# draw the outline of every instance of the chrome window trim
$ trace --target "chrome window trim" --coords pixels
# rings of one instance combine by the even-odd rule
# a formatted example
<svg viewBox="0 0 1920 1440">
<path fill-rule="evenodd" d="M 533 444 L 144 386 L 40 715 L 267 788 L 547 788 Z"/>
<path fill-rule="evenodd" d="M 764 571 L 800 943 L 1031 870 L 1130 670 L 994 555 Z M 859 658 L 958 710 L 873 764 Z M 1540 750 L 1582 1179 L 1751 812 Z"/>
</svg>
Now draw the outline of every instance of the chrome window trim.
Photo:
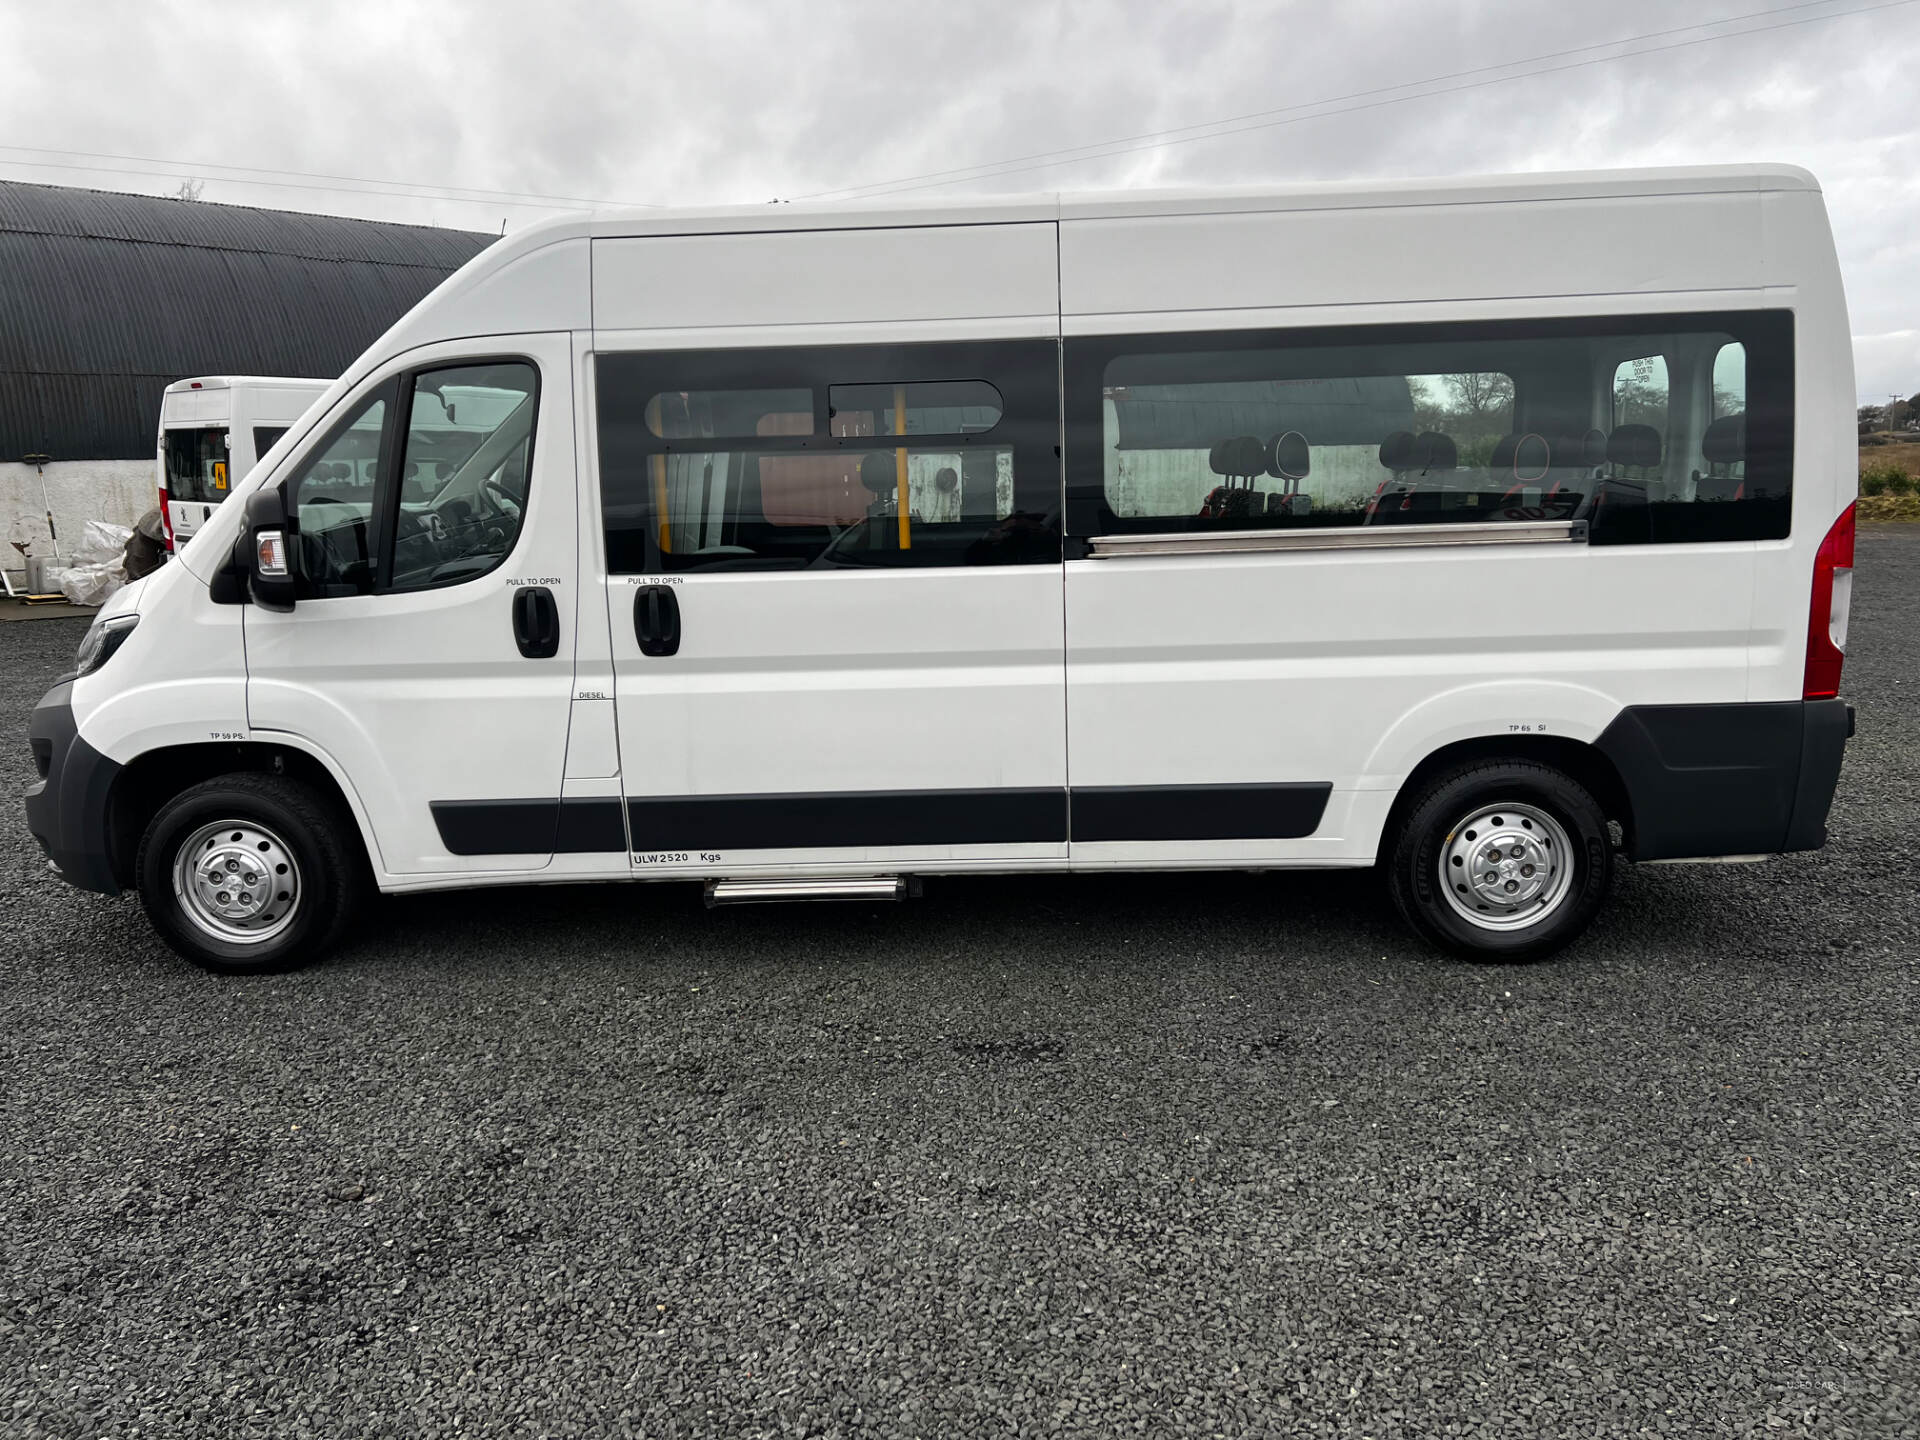
<svg viewBox="0 0 1920 1440">
<path fill-rule="evenodd" d="M 1423 548 L 1450 546 L 1587 543 L 1588 521 L 1582 520 L 1304 528 L 1288 530 L 1109 535 L 1088 538 L 1088 559 L 1263 553 L 1279 551 Z"/>
</svg>

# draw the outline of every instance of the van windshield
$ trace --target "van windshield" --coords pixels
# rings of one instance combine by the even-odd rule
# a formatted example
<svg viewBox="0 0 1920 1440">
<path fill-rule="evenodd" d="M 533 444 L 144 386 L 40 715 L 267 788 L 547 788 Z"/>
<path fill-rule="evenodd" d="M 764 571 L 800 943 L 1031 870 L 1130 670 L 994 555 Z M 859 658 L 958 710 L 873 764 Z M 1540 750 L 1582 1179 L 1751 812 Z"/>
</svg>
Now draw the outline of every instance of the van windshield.
<svg viewBox="0 0 1920 1440">
<path fill-rule="evenodd" d="M 224 427 L 195 429 L 176 428 L 165 431 L 164 459 L 168 494 L 173 500 L 218 503 L 226 498 L 230 483 L 228 464 L 228 432 Z"/>
</svg>

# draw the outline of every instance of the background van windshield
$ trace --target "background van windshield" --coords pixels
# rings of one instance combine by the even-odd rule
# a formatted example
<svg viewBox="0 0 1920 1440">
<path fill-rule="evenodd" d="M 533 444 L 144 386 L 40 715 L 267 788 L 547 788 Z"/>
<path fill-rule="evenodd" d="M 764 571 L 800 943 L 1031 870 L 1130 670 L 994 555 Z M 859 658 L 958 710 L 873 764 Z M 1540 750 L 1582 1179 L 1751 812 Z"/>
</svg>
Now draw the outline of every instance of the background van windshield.
<svg viewBox="0 0 1920 1440">
<path fill-rule="evenodd" d="M 226 497 L 232 478 L 228 470 L 227 429 L 222 428 L 170 429 L 166 431 L 165 462 L 168 494 L 172 499 L 182 501 L 219 502 Z"/>
</svg>

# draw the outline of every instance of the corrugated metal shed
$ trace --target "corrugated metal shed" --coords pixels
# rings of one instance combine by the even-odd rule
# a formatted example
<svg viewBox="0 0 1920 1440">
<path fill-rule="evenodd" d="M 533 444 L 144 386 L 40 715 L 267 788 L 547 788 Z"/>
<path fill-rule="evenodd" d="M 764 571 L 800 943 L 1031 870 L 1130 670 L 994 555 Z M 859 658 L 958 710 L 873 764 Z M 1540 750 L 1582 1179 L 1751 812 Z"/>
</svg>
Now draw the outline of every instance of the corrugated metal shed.
<svg viewBox="0 0 1920 1440">
<path fill-rule="evenodd" d="M 162 391 L 174 379 L 201 374 L 336 375 L 418 300 L 494 238 L 483 234 L 0 180 L 0 461 L 42 452 L 60 460 L 141 458 L 152 454 Z"/>
</svg>

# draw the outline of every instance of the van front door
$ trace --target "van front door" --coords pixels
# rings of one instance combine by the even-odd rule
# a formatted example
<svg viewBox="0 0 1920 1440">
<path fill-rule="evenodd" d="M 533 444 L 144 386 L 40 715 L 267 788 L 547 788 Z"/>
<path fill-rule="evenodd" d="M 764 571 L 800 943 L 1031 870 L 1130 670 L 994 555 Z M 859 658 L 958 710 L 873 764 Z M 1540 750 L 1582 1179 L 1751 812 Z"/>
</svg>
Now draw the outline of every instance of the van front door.
<svg viewBox="0 0 1920 1440">
<path fill-rule="evenodd" d="M 1056 341 L 1036 339 L 715 350 L 602 350 L 593 373 L 621 767 L 635 873 L 697 875 L 828 874 L 1043 867 L 1066 863 L 1066 780 Z"/>
<path fill-rule="evenodd" d="M 248 710 L 253 739 L 285 735 L 330 762 L 370 817 L 381 868 L 397 876 L 538 869 L 555 853 L 572 684 L 577 532 L 569 336 L 514 336 L 479 354 L 472 341 L 417 350 L 357 391 L 288 473 L 288 512 L 296 519 L 299 598 L 289 614 L 247 607 Z"/>
</svg>

